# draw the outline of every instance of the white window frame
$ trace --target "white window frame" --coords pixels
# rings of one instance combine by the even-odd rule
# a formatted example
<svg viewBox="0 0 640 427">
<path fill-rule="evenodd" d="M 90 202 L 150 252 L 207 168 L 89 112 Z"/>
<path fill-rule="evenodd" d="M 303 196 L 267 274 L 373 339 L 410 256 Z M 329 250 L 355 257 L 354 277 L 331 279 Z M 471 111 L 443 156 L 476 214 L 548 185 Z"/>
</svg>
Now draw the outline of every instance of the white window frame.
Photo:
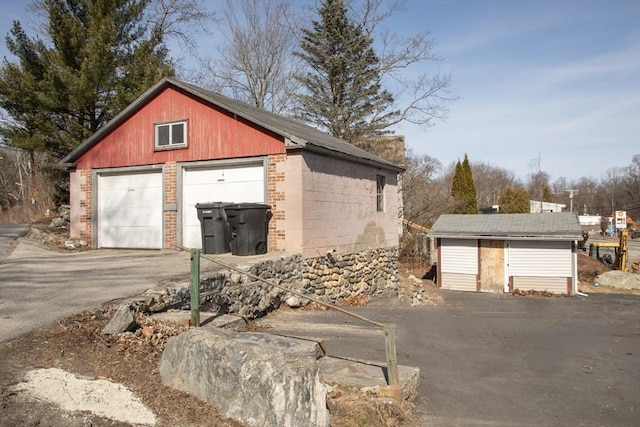
<svg viewBox="0 0 640 427">
<path fill-rule="evenodd" d="M 385 212 L 385 197 L 384 197 L 386 182 L 386 176 L 382 175 L 376 175 L 376 212 Z"/>
<path fill-rule="evenodd" d="M 163 150 L 177 148 L 182 148 L 187 147 L 188 143 L 187 139 L 188 133 L 188 125 L 187 120 L 183 120 L 179 121 L 164 123 L 158 123 L 154 125 L 154 144 L 155 150 Z M 173 127 L 178 125 L 183 125 L 183 142 L 179 143 L 173 143 Z M 168 127 L 169 131 L 169 143 L 165 145 L 159 145 L 159 134 L 160 128 L 164 127 Z"/>
</svg>

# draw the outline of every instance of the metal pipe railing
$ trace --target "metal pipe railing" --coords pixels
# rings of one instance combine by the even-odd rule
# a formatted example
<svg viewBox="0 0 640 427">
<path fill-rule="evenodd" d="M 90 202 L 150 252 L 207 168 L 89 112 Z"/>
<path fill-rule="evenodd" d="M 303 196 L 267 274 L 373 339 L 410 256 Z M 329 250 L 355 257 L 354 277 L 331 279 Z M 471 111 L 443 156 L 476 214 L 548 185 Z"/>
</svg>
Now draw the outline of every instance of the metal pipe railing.
<svg viewBox="0 0 640 427">
<path fill-rule="evenodd" d="M 200 250 L 194 250 L 190 250 L 191 256 L 191 274 L 190 278 L 191 288 L 191 322 L 192 326 L 199 327 L 199 316 L 200 294 L 199 290 L 200 276 L 200 259 L 202 258 L 227 269 L 237 272 L 257 281 L 261 282 L 297 296 L 317 303 L 323 306 L 382 328 L 385 340 L 385 350 L 387 366 L 388 385 L 399 385 L 399 380 L 397 362 L 397 356 L 395 342 L 395 323 L 380 323 L 332 304 L 311 296 L 272 282 L 219 260 L 202 255 Z M 181 247 L 177 248 L 181 250 L 188 250 Z"/>
</svg>

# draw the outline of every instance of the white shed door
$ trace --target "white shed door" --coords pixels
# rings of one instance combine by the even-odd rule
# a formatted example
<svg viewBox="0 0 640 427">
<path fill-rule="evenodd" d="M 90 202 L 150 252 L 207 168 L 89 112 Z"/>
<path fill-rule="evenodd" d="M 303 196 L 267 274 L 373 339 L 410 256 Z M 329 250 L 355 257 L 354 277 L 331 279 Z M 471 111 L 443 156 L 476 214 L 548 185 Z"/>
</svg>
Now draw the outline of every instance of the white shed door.
<svg viewBox="0 0 640 427">
<path fill-rule="evenodd" d="M 162 239 L 163 210 L 162 202 L 163 198 L 162 172 L 153 172 L 98 176 L 98 247 L 107 248 L 128 248 L 161 249 L 163 244 Z"/>
<path fill-rule="evenodd" d="M 264 169 L 262 162 L 258 164 L 228 166 L 212 168 L 203 168 L 183 169 L 182 210 L 182 245 L 188 248 L 201 249 L 202 245 L 201 238 L 201 227 L 195 206 L 198 203 L 216 202 L 249 203 L 264 203 L 265 197 Z"/>
<path fill-rule="evenodd" d="M 473 291 L 477 291 L 478 255 L 477 240 L 473 239 L 443 239 L 441 241 L 441 266 L 437 267 L 441 269 L 442 288 L 454 290 Z"/>
<path fill-rule="evenodd" d="M 571 242 L 567 241 L 509 241 L 509 258 L 508 275 L 513 277 L 513 289 L 528 290 L 533 289 L 561 293 L 567 293 L 567 278 L 572 277 L 572 259 Z"/>
<path fill-rule="evenodd" d="M 564 277 L 570 277 L 572 264 L 571 259 L 571 241 L 509 241 L 509 276 Z"/>
</svg>

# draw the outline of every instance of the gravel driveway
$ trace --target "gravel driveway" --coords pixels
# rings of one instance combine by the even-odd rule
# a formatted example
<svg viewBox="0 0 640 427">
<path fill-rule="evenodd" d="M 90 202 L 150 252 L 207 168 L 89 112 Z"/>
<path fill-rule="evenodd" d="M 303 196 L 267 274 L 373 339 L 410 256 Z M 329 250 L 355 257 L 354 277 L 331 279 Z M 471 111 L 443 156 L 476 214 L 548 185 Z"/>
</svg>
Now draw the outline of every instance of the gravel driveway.
<svg viewBox="0 0 640 427">
<path fill-rule="evenodd" d="M 413 307 L 396 299 L 377 300 L 362 308 L 354 307 L 350 309 L 373 320 L 398 323 L 396 338 L 399 364 L 419 367 L 421 371 L 420 395 L 416 402 L 425 419 L 424 424 L 432 426 L 614 426 L 640 426 L 640 296 L 604 294 L 569 298 L 532 297 L 441 291 L 443 303 Z M 385 361 L 384 343 L 382 333 L 360 321 L 332 311 L 287 312 L 279 311 L 260 321 L 272 326 L 275 333 L 323 337 L 328 340 L 329 354 L 333 356 Z"/>
</svg>

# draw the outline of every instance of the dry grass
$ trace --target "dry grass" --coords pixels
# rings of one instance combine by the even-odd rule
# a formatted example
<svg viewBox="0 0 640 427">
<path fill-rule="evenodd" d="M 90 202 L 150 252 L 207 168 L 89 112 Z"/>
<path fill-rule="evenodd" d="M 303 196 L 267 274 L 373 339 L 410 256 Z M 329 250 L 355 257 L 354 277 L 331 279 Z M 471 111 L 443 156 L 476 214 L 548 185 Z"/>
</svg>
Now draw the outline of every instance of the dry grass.
<svg viewBox="0 0 640 427">
<path fill-rule="evenodd" d="M 408 427 L 419 426 L 420 422 L 413 416 L 415 409 L 413 403 L 406 401 L 401 403 L 388 399 L 382 399 L 366 395 L 358 390 L 353 390 L 335 385 L 333 391 L 327 395 L 327 404 L 331 414 L 331 427 L 395 427 L 404 426 Z"/>
<path fill-rule="evenodd" d="M 368 298 L 366 296 L 362 295 L 353 295 L 341 301 L 341 305 L 343 305 L 355 307 L 361 307 L 366 306 L 368 302 Z"/>
</svg>

